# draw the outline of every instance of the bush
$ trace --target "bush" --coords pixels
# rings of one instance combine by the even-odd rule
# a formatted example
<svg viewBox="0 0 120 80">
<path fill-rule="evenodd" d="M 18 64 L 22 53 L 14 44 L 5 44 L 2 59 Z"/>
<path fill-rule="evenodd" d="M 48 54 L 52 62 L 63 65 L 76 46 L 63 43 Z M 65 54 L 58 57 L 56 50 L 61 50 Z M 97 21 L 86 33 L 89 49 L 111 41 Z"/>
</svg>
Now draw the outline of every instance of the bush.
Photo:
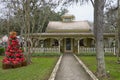
<svg viewBox="0 0 120 80">
<path fill-rule="evenodd" d="M 97 54 L 95 53 L 80 53 L 76 55 L 80 56 L 95 56 Z"/>
<path fill-rule="evenodd" d="M 79 56 L 96 56 L 96 53 L 78 53 L 80 54 L 76 54 Z M 108 56 L 114 56 L 113 53 L 109 53 L 107 52 L 103 55 Z"/>
<path fill-rule="evenodd" d="M 41 56 L 60 56 L 61 53 L 32 53 L 33 58 L 34 57 Z"/>
<path fill-rule="evenodd" d="M 5 51 L 5 48 L 1 47 L 0 50 L 0 55 L 3 55 Z"/>
</svg>

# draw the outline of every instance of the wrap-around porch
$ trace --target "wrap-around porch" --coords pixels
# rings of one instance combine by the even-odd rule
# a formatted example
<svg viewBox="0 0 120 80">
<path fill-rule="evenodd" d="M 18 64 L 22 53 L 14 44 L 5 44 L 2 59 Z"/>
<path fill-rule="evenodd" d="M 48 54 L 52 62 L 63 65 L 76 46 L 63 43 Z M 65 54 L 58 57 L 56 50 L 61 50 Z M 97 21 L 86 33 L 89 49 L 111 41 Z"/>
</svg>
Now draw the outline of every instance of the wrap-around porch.
<svg viewBox="0 0 120 80">
<path fill-rule="evenodd" d="M 36 53 L 40 53 L 38 52 L 45 53 L 52 53 L 50 52 L 55 53 L 80 53 L 95 52 L 95 40 L 93 34 L 93 33 L 67 33 L 63 34 L 65 33 L 41 33 L 37 34 L 31 34 L 31 38 L 32 42 L 36 42 L 31 44 L 33 44 L 33 48 L 32 50 Z M 116 54 L 115 53 L 115 49 L 114 40 L 116 40 L 112 37 L 114 37 L 114 34 L 110 35 L 108 34 L 104 34 L 104 42 L 105 52 L 108 52 Z"/>
</svg>

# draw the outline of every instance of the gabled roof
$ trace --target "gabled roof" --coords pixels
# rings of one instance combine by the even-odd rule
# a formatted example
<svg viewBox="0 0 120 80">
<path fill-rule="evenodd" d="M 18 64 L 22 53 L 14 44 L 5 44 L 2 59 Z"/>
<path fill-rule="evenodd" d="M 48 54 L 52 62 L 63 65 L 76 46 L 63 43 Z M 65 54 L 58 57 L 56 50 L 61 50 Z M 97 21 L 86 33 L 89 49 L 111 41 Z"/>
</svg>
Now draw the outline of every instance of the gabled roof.
<svg viewBox="0 0 120 80">
<path fill-rule="evenodd" d="M 50 21 L 46 29 L 46 32 L 50 33 L 61 32 L 67 32 L 65 33 L 70 32 L 74 32 L 72 33 L 76 32 L 74 33 L 78 32 L 76 33 L 81 32 L 91 32 L 91 28 L 88 22 L 89 21 L 78 21 L 66 22 L 54 21 Z"/>
</svg>

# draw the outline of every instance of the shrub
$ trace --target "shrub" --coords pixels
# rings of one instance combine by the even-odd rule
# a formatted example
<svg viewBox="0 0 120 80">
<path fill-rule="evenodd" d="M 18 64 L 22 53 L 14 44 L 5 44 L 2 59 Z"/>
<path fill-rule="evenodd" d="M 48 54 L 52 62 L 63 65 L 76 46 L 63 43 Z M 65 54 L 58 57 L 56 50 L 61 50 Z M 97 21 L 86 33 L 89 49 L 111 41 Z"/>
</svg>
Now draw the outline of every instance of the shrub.
<svg viewBox="0 0 120 80">
<path fill-rule="evenodd" d="M 92 53 L 90 52 L 88 53 L 82 53 L 76 54 L 79 56 L 96 56 L 96 53 Z M 108 56 L 114 56 L 113 53 L 109 53 L 107 52 L 103 55 Z"/>
<path fill-rule="evenodd" d="M 1 47 L 0 50 L 0 55 L 3 55 L 4 51 L 5 53 L 5 48 Z"/>
<path fill-rule="evenodd" d="M 32 53 L 33 58 L 34 57 L 41 56 L 58 56 L 62 53 Z"/>
<path fill-rule="evenodd" d="M 91 53 L 80 53 L 76 55 L 83 56 L 95 56 L 96 54 L 97 53 L 93 53 L 89 52 Z"/>
</svg>

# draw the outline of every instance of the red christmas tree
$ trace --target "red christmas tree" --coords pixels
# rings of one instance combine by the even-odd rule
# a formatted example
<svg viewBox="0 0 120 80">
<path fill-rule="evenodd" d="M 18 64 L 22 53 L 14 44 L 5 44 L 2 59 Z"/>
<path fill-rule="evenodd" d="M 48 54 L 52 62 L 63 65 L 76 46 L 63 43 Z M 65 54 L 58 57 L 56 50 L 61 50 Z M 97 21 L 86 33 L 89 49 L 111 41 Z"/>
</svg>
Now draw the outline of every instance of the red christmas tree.
<svg viewBox="0 0 120 80">
<path fill-rule="evenodd" d="M 4 69 L 9 68 L 13 68 L 23 66 L 21 65 L 25 62 L 25 58 L 23 54 L 21 53 L 23 52 L 21 48 L 20 49 L 19 41 L 18 41 L 16 36 L 16 32 L 11 32 L 9 37 L 7 49 L 6 48 L 5 55 L 6 55 L 2 62 L 3 64 L 3 68 L 6 68 Z"/>
</svg>

